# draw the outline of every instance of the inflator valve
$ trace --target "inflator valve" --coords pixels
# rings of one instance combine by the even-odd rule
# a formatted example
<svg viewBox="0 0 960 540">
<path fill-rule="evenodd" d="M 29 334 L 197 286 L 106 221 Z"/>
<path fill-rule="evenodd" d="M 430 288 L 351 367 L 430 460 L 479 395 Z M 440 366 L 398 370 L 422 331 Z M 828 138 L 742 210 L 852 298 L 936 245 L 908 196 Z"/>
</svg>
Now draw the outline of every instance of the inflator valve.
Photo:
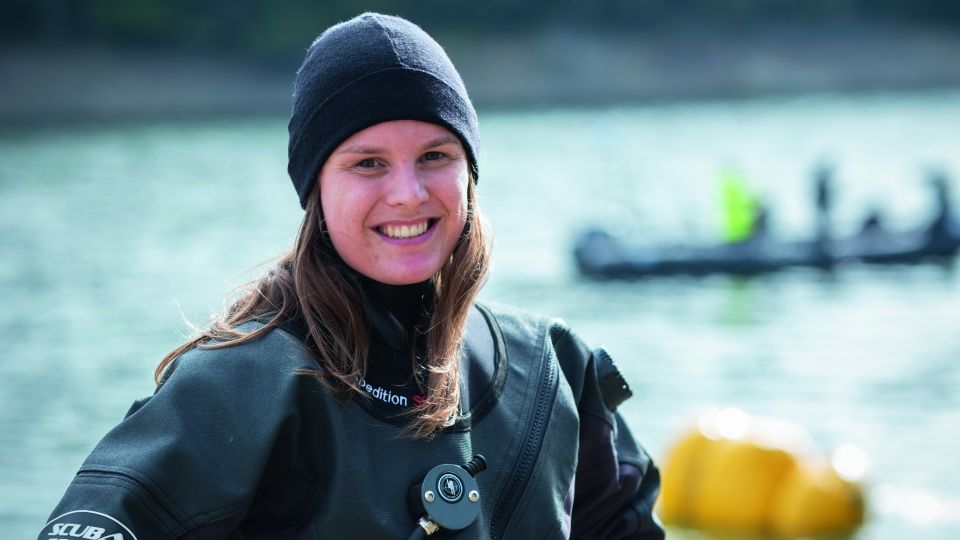
<svg viewBox="0 0 960 540">
<path fill-rule="evenodd" d="M 451 531 L 461 530 L 469 526 L 480 513 L 480 495 L 475 476 L 487 468 L 487 462 L 482 455 L 476 453 L 470 461 L 463 465 L 441 464 L 431 469 L 426 475 L 422 483 L 411 488 L 408 503 L 414 515 L 419 517 L 417 526 L 409 538 L 411 539 L 427 537 L 440 529 Z"/>
</svg>

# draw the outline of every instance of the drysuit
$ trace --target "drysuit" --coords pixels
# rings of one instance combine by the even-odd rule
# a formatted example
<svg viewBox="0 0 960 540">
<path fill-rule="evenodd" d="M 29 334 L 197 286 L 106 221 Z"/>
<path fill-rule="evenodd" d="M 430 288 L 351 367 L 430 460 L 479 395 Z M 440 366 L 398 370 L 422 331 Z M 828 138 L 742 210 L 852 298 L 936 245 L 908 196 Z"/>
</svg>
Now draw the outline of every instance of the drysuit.
<svg viewBox="0 0 960 540">
<path fill-rule="evenodd" d="M 38 537 L 43 539 L 160 540 L 179 538 L 405 538 L 417 522 L 407 503 L 408 490 L 439 463 L 465 463 L 476 453 L 485 456 L 490 468 L 478 475 L 480 515 L 469 527 L 449 534 L 457 538 L 663 538 L 663 532 L 651 510 L 660 484 L 657 470 L 611 405 L 610 378 L 598 370 L 597 356 L 563 324 L 506 307 L 476 304 L 471 311 L 461 359 L 462 413 L 456 423 L 429 441 L 402 436 L 403 420 L 373 398 L 337 402 L 313 378 L 301 372 L 318 368 L 299 324 L 285 324 L 248 343 L 217 349 L 196 348 L 179 357 L 153 395 L 134 404 L 123 421 L 100 441 L 83 465 Z M 248 332 L 262 323 L 251 321 L 239 327 Z M 377 363 L 377 349 L 372 343 L 370 365 Z M 384 344 L 374 326 L 374 343 Z"/>
</svg>

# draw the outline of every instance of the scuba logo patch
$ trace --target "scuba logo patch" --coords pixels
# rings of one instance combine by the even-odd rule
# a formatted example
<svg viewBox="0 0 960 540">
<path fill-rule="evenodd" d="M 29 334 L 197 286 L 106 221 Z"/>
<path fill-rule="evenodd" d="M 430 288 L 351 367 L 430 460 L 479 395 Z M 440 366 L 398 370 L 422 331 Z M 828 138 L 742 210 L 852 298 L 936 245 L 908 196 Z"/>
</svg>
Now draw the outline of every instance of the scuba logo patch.
<svg viewBox="0 0 960 540">
<path fill-rule="evenodd" d="M 437 483 L 437 488 L 442 498 L 448 502 L 457 502 L 461 497 L 463 490 L 463 486 L 461 480 L 455 474 L 447 473 L 441 476 Z"/>
<path fill-rule="evenodd" d="M 86 510 L 78 510 L 64 514 L 53 519 L 44 526 L 40 533 L 39 538 L 49 540 L 137 540 L 135 535 L 123 524 L 118 520 L 104 513 Z"/>
</svg>

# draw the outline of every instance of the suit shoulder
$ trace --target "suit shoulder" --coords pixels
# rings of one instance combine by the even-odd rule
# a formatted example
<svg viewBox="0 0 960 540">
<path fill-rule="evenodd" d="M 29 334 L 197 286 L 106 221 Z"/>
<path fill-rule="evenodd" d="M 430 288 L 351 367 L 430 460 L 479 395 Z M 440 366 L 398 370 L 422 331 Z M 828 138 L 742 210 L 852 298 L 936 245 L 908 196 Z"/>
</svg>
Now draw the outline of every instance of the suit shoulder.
<svg viewBox="0 0 960 540">
<path fill-rule="evenodd" d="M 265 329 L 261 323 L 252 322 L 239 325 L 238 330 L 253 337 L 240 343 L 222 342 L 210 342 L 199 345 L 180 356 L 164 377 L 165 384 L 186 378 L 213 379 L 225 382 L 240 382 L 244 380 L 257 380 L 262 382 L 288 377 L 300 370 L 316 369 L 317 365 L 304 346 L 296 337 L 276 327 Z"/>
<path fill-rule="evenodd" d="M 564 326 L 563 320 L 556 318 L 551 318 L 534 312 L 510 305 L 491 302 L 477 302 L 477 308 L 490 314 L 501 324 L 511 324 L 519 326 L 544 327 L 552 327 L 558 325 Z"/>
<path fill-rule="evenodd" d="M 554 345 L 571 338 L 575 339 L 568 325 L 563 319 L 555 317 L 549 317 L 510 305 L 487 302 L 477 303 L 481 311 L 485 310 L 493 316 L 501 327 L 507 329 L 527 329 L 535 333 L 541 333 L 545 330 Z"/>
</svg>

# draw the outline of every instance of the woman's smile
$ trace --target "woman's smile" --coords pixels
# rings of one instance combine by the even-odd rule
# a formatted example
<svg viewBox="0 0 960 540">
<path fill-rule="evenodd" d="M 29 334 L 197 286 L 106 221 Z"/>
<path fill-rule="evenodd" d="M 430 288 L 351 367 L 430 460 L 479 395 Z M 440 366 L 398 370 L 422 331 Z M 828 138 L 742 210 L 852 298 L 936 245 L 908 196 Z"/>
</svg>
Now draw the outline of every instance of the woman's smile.
<svg viewBox="0 0 960 540">
<path fill-rule="evenodd" d="M 413 223 L 402 223 L 398 222 L 382 224 L 374 227 L 375 231 L 389 240 L 410 241 L 417 241 L 424 240 L 429 237 L 433 230 L 432 227 L 437 221 L 436 219 L 424 219 Z"/>
</svg>

